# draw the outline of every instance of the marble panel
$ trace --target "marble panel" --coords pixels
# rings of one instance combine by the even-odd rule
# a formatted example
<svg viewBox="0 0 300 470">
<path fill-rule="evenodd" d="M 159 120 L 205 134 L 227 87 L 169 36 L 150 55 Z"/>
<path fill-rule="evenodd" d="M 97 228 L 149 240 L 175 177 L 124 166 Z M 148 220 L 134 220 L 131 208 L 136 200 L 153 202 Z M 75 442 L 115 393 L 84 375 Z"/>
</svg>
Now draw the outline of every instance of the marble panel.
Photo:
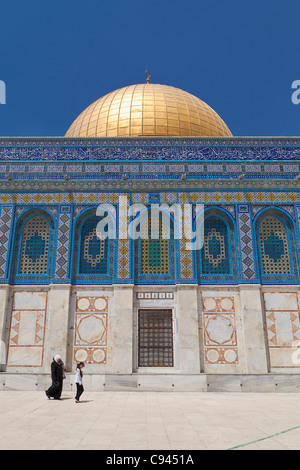
<svg viewBox="0 0 300 470">
<path fill-rule="evenodd" d="M 225 344 L 236 344 L 236 340 L 235 325 L 234 315 L 211 315 L 205 317 L 205 329 L 206 345 Z"/>
<path fill-rule="evenodd" d="M 294 348 L 288 348 L 282 347 L 280 348 L 270 348 L 269 350 L 270 362 L 272 367 L 275 368 L 279 368 L 283 367 L 285 368 L 289 367 L 293 368 L 295 367 L 299 368 L 299 365 L 295 364 L 293 359 L 295 350 Z"/>
<path fill-rule="evenodd" d="M 207 376 L 207 392 L 240 392 L 242 388 L 241 385 L 241 377 L 238 375 L 228 375 L 230 374 L 222 375 L 218 375 L 212 374 Z"/>
<path fill-rule="evenodd" d="M 277 391 L 283 393 L 292 393 L 299 392 L 300 390 L 299 376 L 298 373 L 291 374 L 287 374 L 283 373 L 282 375 L 272 375 L 274 381 L 275 387 L 275 391 Z"/>
<path fill-rule="evenodd" d="M 138 377 L 134 375 L 125 375 L 119 374 L 121 375 L 106 375 L 105 378 L 105 391 L 122 390 L 126 391 L 131 390 L 137 390 L 138 384 Z"/>
<path fill-rule="evenodd" d="M 79 362 L 81 361 L 87 364 L 105 364 L 107 360 L 107 342 L 108 320 L 108 316 L 107 312 L 108 308 L 108 297 L 92 296 L 78 296 L 76 300 L 75 332 L 74 345 L 74 362 Z"/>
<path fill-rule="evenodd" d="M 43 358 L 43 348 L 37 347 L 15 346 L 9 348 L 8 363 L 7 365 L 13 367 L 17 367 L 15 366 L 22 367 L 27 366 L 31 367 L 35 366 L 39 367 L 42 366 Z"/>
<path fill-rule="evenodd" d="M 273 311 L 269 312 L 266 312 L 266 318 L 268 334 L 269 344 L 271 346 L 292 346 L 294 341 L 300 340 L 300 329 L 299 316 L 297 311 L 293 312 L 287 311 Z"/>
<path fill-rule="evenodd" d="M 223 297 L 208 297 L 206 296 L 202 298 L 203 304 L 203 311 L 206 312 L 233 312 L 235 311 L 234 302 L 234 298 L 229 296 Z"/>
<path fill-rule="evenodd" d="M 271 375 L 242 375 L 241 378 L 242 390 L 240 391 L 247 392 L 257 393 L 262 392 L 274 392 L 275 388 L 274 377 Z"/>
<path fill-rule="evenodd" d="M 237 342 L 236 324 L 235 315 L 235 306 L 234 297 L 228 296 L 203 296 L 202 300 L 203 306 L 204 335 L 205 357 L 205 364 L 238 364 L 239 360 Z"/>
<path fill-rule="evenodd" d="M 17 310 L 46 310 L 47 292 L 14 292 L 14 309 Z"/>
<path fill-rule="evenodd" d="M 92 374 L 84 374 L 84 381 L 85 390 L 90 392 L 95 391 L 132 391 L 141 392 L 150 391 L 213 392 L 229 392 L 272 393 L 276 392 L 283 393 L 300 393 L 299 374 L 295 373 L 285 373 L 284 371 L 277 374 L 228 374 L 224 375 L 212 374 L 170 374 L 166 375 L 152 374 L 123 374 L 118 375 Z M 19 390 L 43 391 L 48 388 L 51 383 L 51 378 L 50 374 L 23 373 L 0 373 L 0 390 L 12 391 Z M 74 374 L 68 374 L 64 384 L 64 393 L 68 395 L 70 391 L 73 395 L 75 389 L 74 380 Z"/>
<path fill-rule="evenodd" d="M 299 348 L 300 336 L 300 322 L 298 302 L 298 296 L 296 292 L 278 292 L 264 293 L 265 317 L 267 332 L 269 360 L 271 368 L 300 368 L 300 362 L 294 358 L 297 353 L 297 345 Z"/>
<path fill-rule="evenodd" d="M 298 310 L 298 298 L 296 292 L 292 293 L 278 293 L 272 292 L 270 293 L 264 293 L 265 309 L 268 310 Z"/>
<path fill-rule="evenodd" d="M 208 364 L 234 364 L 238 363 L 238 352 L 237 348 L 222 348 L 218 347 L 220 348 L 206 348 L 205 353 L 205 357 L 207 365 Z"/>
<path fill-rule="evenodd" d="M 48 373 L 53 358 L 56 354 L 60 355 L 66 364 L 67 357 L 68 335 L 68 324 L 70 308 L 70 290 L 72 288 L 68 285 L 60 285 L 52 284 L 49 291 L 47 305 L 47 321 L 44 350 L 44 371 Z M 69 361 L 66 366 L 69 367 Z"/>
<path fill-rule="evenodd" d="M 7 363 L 7 367 L 40 367 L 43 365 L 44 343 L 46 318 L 47 292 L 16 292 L 14 296 L 11 317 L 9 343 Z M 35 309 L 36 306 L 42 309 Z"/>
<path fill-rule="evenodd" d="M 10 390 L 37 390 L 37 374 L 27 374 L 29 373 L 23 374 L 22 373 L 16 374 L 11 374 L 7 373 L 2 376 L 3 390 L 9 391 Z M 42 389 L 45 390 L 45 388 Z"/>
</svg>

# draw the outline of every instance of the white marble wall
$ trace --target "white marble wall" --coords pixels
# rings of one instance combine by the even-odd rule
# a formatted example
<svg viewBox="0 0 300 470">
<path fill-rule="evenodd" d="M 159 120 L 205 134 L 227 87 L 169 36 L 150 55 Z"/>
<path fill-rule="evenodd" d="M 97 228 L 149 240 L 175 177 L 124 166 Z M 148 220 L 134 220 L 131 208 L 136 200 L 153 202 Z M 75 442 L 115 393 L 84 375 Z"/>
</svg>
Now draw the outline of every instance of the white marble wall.
<svg viewBox="0 0 300 470">
<path fill-rule="evenodd" d="M 287 369 L 292 369 L 299 372 L 300 360 L 300 324 L 299 295 L 297 291 L 291 291 L 281 292 L 264 290 L 263 297 L 267 343 L 270 369 L 275 372 L 281 371 L 283 372 Z"/>
<path fill-rule="evenodd" d="M 245 371 L 245 355 L 241 314 L 239 299 L 239 293 L 237 289 L 204 289 L 200 291 L 199 300 L 199 305 L 200 321 L 202 325 L 202 330 L 201 341 L 203 345 L 203 368 L 205 372 L 214 373 L 239 373 Z"/>
<path fill-rule="evenodd" d="M 43 372 L 49 371 L 49 368 L 54 356 L 58 354 L 66 361 L 68 345 L 68 323 L 70 312 L 70 304 L 71 286 L 67 285 L 51 285 L 48 294 L 47 321 L 46 326 L 44 350 Z"/>
<path fill-rule="evenodd" d="M 178 363 L 178 369 L 181 374 L 199 374 L 200 370 L 200 342 L 198 322 L 198 305 L 197 286 L 192 285 L 190 286 L 177 286 L 177 304 L 178 326 L 178 348 L 179 352 Z"/>
<path fill-rule="evenodd" d="M 10 289 L 8 285 L 2 285 L 0 288 L 0 372 L 6 368 L 7 354 L 7 331 L 6 322 L 8 321 L 10 308 L 9 307 L 9 293 Z"/>
<path fill-rule="evenodd" d="M 252 285 L 254 286 L 240 286 L 239 290 L 240 308 L 241 321 L 245 348 L 245 373 L 254 374 L 263 374 L 268 372 L 267 351 L 266 346 L 264 322 L 263 315 L 264 317 L 260 286 Z"/>
<path fill-rule="evenodd" d="M 103 287 L 78 287 L 72 291 L 70 311 L 67 362 L 68 370 L 73 370 L 77 362 L 82 361 L 86 364 L 86 370 L 93 374 L 124 374 L 132 372 L 132 356 L 133 332 L 132 328 L 133 320 L 133 286 L 125 286 Z"/>
<path fill-rule="evenodd" d="M 31 291 L 29 292 L 14 292 L 10 325 L 10 331 L 7 364 L 11 368 L 32 367 L 40 368 L 43 366 L 44 344 L 46 323 L 46 319 L 48 292 Z"/>
<path fill-rule="evenodd" d="M 283 288 L 252 286 L 218 287 L 199 287 L 192 285 L 137 287 L 131 285 L 115 286 L 72 287 L 68 285 L 53 285 L 41 288 L 36 287 L 16 288 L 0 285 L 0 348 L 1 370 L 11 373 L 49 373 L 52 359 L 55 354 L 60 354 L 69 371 L 73 371 L 77 360 L 86 362 L 86 373 L 93 375 L 166 374 L 238 374 L 299 373 L 300 361 L 300 344 L 299 297 L 298 289 L 292 286 Z M 138 368 L 138 309 L 171 309 L 173 317 L 173 336 L 174 366 L 169 368 Z"/>
</svg>

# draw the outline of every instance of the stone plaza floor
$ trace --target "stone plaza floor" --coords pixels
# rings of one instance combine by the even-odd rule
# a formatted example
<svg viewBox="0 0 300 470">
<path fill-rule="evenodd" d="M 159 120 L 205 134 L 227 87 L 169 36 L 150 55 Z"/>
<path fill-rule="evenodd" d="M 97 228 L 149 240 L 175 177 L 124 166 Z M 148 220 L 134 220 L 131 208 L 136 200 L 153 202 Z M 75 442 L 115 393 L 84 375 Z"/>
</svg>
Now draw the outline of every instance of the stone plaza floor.
<svg viewBox="0 0 300 470">
<path fill-rule="evenodd" d="M 35 450 L 92 450 L 96 449 L 113 450 L 225 450 L 235 448 L 241 450 L 300 450 L 300 394 L 292 393 L 211 393 L 182 392 L 84 392 L 81 404 L 75 404 L 72 392 L 64 392 L 60 401 L 48 400 L 44 392 L 14 391 L 0 391 L 0 450 Z"/>
</svg>

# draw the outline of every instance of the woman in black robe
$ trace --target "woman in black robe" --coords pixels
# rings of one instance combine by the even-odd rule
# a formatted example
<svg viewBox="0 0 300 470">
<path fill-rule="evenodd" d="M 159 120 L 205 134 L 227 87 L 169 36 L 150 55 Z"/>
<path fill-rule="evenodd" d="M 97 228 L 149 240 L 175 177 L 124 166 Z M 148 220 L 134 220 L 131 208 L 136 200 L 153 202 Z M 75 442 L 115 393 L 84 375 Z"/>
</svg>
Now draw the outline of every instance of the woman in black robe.
<svg viewBox="0 0 300 470">
<path fill-rule="evenodd" d="M 60 399 L 62 391 L 63 385 L 63 380 L 64 374 L 63 363 L 60 357 L 58 355 L 53 358 L 53 361 L 51 365 L 51 372 L 52 384 L 49 389 L 45 392 L 47 397 L 50 399 L 52 397 L 57 400 Z"/>
</svg>

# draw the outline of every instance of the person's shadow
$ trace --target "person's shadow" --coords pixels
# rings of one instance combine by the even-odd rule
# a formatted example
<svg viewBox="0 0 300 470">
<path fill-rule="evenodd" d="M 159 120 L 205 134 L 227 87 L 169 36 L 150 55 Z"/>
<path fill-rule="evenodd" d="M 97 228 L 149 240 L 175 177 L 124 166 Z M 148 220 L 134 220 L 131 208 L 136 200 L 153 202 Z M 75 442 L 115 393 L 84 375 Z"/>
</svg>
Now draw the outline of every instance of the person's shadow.
<svg viewBox="0 0 300 470">
<path fill-rule="evenodd" d="M 64 400 L 74 400 L 74 397 L 68 396 L 63 396 L 65 397 L 61 397 L 59 400 L 63 401 Z M 79 403 L 88 403 L 94 401 L 92 400 L 80 400 Z"/>
<path fill-rule="evenodd" d="M 72 397 L 61 397 L 58 399 L 53 400 L 55 401 L 62 401 L 72 399 Z"/>
</svg>

